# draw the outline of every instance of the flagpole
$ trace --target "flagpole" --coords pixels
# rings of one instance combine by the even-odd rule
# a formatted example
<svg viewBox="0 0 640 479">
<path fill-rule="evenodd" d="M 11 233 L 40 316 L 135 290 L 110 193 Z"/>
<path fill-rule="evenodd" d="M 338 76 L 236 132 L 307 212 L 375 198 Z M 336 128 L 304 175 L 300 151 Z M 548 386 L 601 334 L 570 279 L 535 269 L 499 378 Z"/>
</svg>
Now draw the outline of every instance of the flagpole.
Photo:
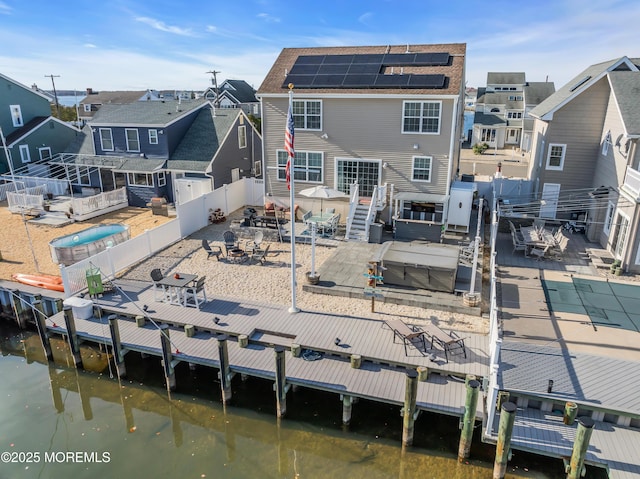
<svg viewBox="0 0 640 479">
<path fill-rule="evenodd" d="M 289 313 L 296 313 L 300 311 L 296 304 L 296 288 L 297 290 L 296 273 L 295 244 L 295 202 L 294 173 L 294 167 L 295 157 L 294 148 L 293 131 L 291 131 L 292 138 L 291 139 L 292 147 L 289 151 L 289 156 L 290 198 L 290 210 L 291 232 L 290 238 L 291 244 L 291 305 L 289 309 Z M 289 101 L 287 121 L 287 129 L 289 129 L 289 122 L 293 107 L 293 83 L 288 83 L 289 93 Z"/>
</svg>

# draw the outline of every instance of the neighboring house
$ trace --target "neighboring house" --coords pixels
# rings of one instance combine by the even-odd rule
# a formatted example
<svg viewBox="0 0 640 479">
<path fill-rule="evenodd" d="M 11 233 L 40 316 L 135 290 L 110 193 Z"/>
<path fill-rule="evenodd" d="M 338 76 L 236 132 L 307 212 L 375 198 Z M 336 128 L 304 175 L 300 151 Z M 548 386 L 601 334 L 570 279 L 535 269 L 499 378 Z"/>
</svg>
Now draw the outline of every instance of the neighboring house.
<svg viewBox="0 0 640 479">
<path fill-rule="evenodd" d="M 101 106 L 109 104 L 115 104 L 117 105 L 130 103 L 145 99 L 153 100 L 158 99 L 158 94 L 150 90 L 144 91 L 108 91 L 96 92 L 91 88 L 86 88 L 86 97 L 80 101 L 78 110 L 79 114 L 79 119 L 86 122 L 91 121 Z"/>
<path fill-rule="evenodd" d="M 540 217 L 548 218 L 586 219 L 588 239 L 599 243 L 620 260 L 627 271 L 640 272 L 639 228 L 640 216 L 640 156 L 637 152 L 637 143 L 640 136 L 640 60 L 621 57 L 589 67 L 531 111 L 531 116 L 535 118 L 534 141 L 529 174 L 534 183 L 534 191 L 541 200 Z"/>
<path fill-rule="evenodd" d="M 153 197 L 165 197 L 170 202 L 189 199 L 186 191 L 197 183 L 198 191 L 206 191 L 246 176 L 256 176 L 255 163 L 261 161 L 261 139 L 242 111 L 215 111 L 206 99 L 184 101 L 144 101 L 121 105 L 103 105 L 90 124 L 83 130 L 86 134 L 84 141 L 77 142 L 65 157 L 53 159 L 61 163 L 83 169 L 84 186 L 111 190 L 126 185 L 131 206 L 144 206 Z"/>
<path fill-rule="evenodd" d="M 0 74 L 0 124 L 8 152 L 12 160 L 12 166 L 14 170 L 28 165 L 37 161 L 46 159 L 62 151 L 75 139 L 79 132 L 76 128 L 51 116 L 50 97 Z M 0 173 L 5 173 L 10 170 L 4 147 L 0 142 Z"/>
<path fill-rule="evenodd" d="M 243 80 L 226 80 L 218 87 L 219 95 L 219 102 L 216 103 L 216 91 L 214 87 L 210 87 L 204 92 L 204 96 L 215 104 L 218 104 L 220 108 L 240 108 L 248 115 L 250 114 L 260 118 L 260 103 L 256 96 L 256 90 Z"/>
<path fill-rule="evenodd" d="M 418 237 L 424 233 L 419 230 L 435 225 L 439 236 L 441 224 L 446 223 L 446 209 L 450 187 L 458 166 L 464 100 L 465 44 L 303 48 L 287 48 L 282 51 L 258 91 L 262 109 L 266 193 L 278 202 L 289 204 L 285 172 L 287 157 L 284 147 L 284 136 L 289 98 L 288 83 L 294 84 L 293 115 L 295 127 L 295 191 L 322 184 L 349 194 L 354 183 L 358 184 L 358 199 L 374 201 L 381 218 L 388 222 L 389 216 L 412 221 Z M 374 218 L 369 217 L 361 238 L 366 240 L 370 223 Z M 357 213 L 350 211 L 347 227 L 348 232 Z"/>
<path fill-rule="evenodd" d="M 475 110 L 478 92 L 477 88 L 471 87 L 467 87 L 469 88 L 465 88 L 465 109 L 471 111 Z"/>
<path fill-rule="evenodd" d="M 487 143 L 490 148 L 516 148 L 524 153 L 530 151 L 533 120 L 529 115 L 529 111 L 555 91 L 554 84 L 550 82 L 527 82 L 523 72 L 489 72 L 487 76 L 487 87 L 478 89 L 475 110 L 474 124 L 471 144 L 482 143 Z"/>
</svg>

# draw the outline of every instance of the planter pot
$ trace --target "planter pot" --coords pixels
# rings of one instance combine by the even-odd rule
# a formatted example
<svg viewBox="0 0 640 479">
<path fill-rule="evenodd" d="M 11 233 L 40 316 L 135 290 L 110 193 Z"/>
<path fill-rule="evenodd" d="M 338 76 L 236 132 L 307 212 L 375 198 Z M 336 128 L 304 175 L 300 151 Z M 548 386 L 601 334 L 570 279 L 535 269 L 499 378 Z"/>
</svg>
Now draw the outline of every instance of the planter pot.
<svg viewBox="0 0 640 479">
<path fill-rule="evenodd" d="M 319 283 L 320 279 L 320 275 L 316 274 L 317 275 L 312 275 L 309 273 L 306 274 L 307 282 L 310 284 L 316 285 Z"/>
</svg>

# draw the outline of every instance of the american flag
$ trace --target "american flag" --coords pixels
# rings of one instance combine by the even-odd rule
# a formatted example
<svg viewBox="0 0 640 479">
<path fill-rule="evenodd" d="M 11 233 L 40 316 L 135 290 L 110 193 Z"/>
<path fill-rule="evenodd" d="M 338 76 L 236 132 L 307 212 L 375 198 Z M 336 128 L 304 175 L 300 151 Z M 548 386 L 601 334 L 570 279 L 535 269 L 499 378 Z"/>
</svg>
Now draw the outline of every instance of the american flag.
<svg viewBox="0 0 640 479">
<path fill-rule="evenodd" d="M 286 180 L 288 189 L 291 189 L 291 164 L 295 156 L 294 143 L 294 124 L 292 112 L 292 103 L 290 100 L 287 118 L 287 125 L 285 133 L 285 141 L 284 146 L 288 156 L 286 167 Z"/>
</svg>

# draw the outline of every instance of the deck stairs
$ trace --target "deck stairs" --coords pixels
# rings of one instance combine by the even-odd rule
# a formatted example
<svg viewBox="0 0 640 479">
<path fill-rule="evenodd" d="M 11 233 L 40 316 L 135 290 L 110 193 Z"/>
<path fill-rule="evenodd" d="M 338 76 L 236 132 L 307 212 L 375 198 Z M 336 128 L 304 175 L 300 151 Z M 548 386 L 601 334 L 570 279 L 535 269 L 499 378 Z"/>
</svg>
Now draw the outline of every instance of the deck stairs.
<svg viewBox="0 0 640 479">
<path fill-rule="evenodd" d="M 369 210 L 369 204 L 357 204 L 355 207 L 348 240 L 353 241 L 368 242 L 368 229 L 367 221 Z"/>
<path fill-rule="evenodd" d="M 368 242 L 370 227 L 375 220 L 378 213 L 384 209 L 387 205 L 387 199 L 388 191 L 393 191 L 393 185 L 389 186 L 385 184 L 381 186 L 375 186 L 371 197 L 360 197 L 359 192 L 359 186 L 356 182 L 350 185 L 350 206 L 349 213 L 347 217 L 345 239 L 351 241 Z"/>
</svg>

